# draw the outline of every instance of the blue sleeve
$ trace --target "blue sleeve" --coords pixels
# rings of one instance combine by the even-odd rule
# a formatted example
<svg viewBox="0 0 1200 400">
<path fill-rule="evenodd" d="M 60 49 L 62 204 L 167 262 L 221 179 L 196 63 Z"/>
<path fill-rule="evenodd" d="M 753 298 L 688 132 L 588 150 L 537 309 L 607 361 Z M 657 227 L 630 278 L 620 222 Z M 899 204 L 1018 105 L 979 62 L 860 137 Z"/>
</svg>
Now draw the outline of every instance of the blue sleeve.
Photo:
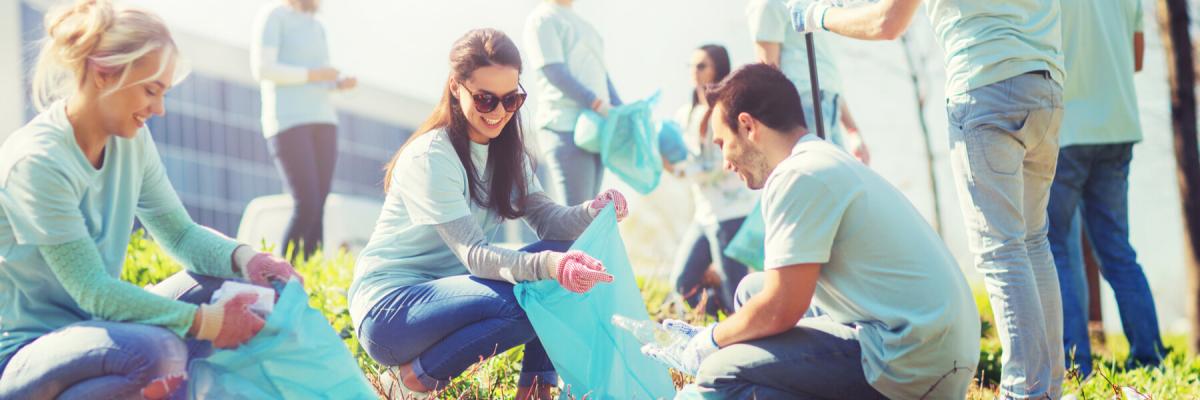
<svg viewBox="0 0 1200 400">
<path fill-rule="evenodd" d="M 595 93 L 588 89 L 574 77 L 570 73 L 564 63 L 555 63 L 546 65 L 541 69 L 550 83 L 560 90 L 569 98 L 577 102 L 582 108 L 589 109 L 597 97 Z"/>
<path fill-rule="evenodd" d="M 256 34 L 255 37 L 259 42 L 260 46 L 264 48 L 279 48 L 281 44 L 283 35 L 281 24 L 274 8 L 263 11 L 256 22 L 254 29 Z"/>
<path fill-rule="evenodd" d="M 606 78 L 607 85 L 607 89 L 609 94 L 610 104 L 614 106 L 618 106 L 623 104 L 610 77 Z"/>
</svg>

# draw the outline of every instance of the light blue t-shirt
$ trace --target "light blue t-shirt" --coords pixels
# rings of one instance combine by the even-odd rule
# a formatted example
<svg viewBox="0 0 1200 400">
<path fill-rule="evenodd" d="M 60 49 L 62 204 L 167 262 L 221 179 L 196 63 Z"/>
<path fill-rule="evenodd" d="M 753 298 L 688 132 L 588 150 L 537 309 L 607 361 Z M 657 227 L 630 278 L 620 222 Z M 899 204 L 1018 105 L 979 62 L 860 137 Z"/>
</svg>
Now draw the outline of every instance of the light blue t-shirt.
<svg viewBox="0 0 1200 400">
<path fill-rule="evenodd" d="M 1097 2 L 1093 0 L 1062 0 L 1062 32 L 1067 74 L 1070 78 L 1064 86 L 1065 111 L 1060 132 L 1060 146 L 1139 142 L 1142 138 L 1134 76 L 1133 35 L 1143 30 L 1143 12 L 1140 0 L 1120 0 L 1112 2 Z"/>
<path fill-rule="evenodd" d="M 550 2 L 541 2 L 527 18 L 524 29 L 525 34 L 523 53 L 526 65 L 534 71 L 538 102 L 535 118 L 535 127 L 559 131 L 573 131 L 579 116 L 585 109 L 550 82 L 541 69 L 547 65 L 559 63 L 564 64 L 571 75 L 606 104 L 610 103 L 608 87 L 608 78 L 602 37 L 595 28 L 570 8 Z"/>
<path fill-rule="evenodd" d="M 444 242 L 433 226 L 469 216 L 477 222 L 486 236 L 491 237 L 504 220 L 499 214 L 472 201 L 468 189 L 467 172 L 454 149 L 447 131 L 439 129 L 421 135 L 405 146 L 392 169 L 392 178 L 382 211 L 368 244 L 359 255 L 348 296 L 351 316 L 356 326 L 371 307 L 394 289 L 447 277 L 468 274 L 468 270 Z M 482 187 L 486 188 L 488 146 L 469 142 L 471 156 L 483 183 Z M 544 191 L 527 162 L 525 171 L 528 195 Z"/>
<path fill-rule="evenodd" d="M 308 69 L 330 66 L 329 51 L 325 31 L 322 24 L 313 14 L 301 12 L 282 4 L 274 4 L 264 7 L 256 20 L 254 38 L 259 41 L 261 47 L 278 49 L 278 63 Z M 270 138 L 282 131 L 299 125 L 321 123 L 337 124 L 336 112 L 330 98 L 334 85 L 330 82 L 313 82 L 291 85 L 282 85 L 263 79 L 260 84 L 262 96 L 262 123 L 264 136 Z"/>
<path fill-rule="evenodd" d="M 1064 58 L 1062 44 L 1059 0 L 929 0 L 926 7 L 938 40 L 945 54 L 946 84 L 946 96 L 959 94 L 1032 71 L 1047 70 L 1056 82 L 1064 83 Z"/>
<path fill-rule="evenodd" d="M 810 134 L 801 139 L 791 154 L 768 176 L 763 195 L 762 211 L 765 222 L 765 269 L 771 269 L 809 263 L 822 264 L 812 303 L 836 322 L 854 326 L 862 351 L 863 370 L 872 387 L 888 397 L 899 399 L 926 398 L 937 399 L 964 398 L 978 362 L 980 330 L 979 316 L 965 278 L 944 243 L 905 196 L 882 177 L 835 146 Z"/>
<path fill-rule="evenodd" d="M 795 84 L 802 98 L 807 103 L 811 97 L 811 82 L 809 69 L 805 34 L 794 30 L 792 23 L 787 0 L 750 0 L 747 5 L 746 14 L 752 38 L 756 42 L 780 43 L 780 68 L 786 77 Z M 816 32 L 814 36 L 814 48 L 820 89 L 835 94 L 841 92 L 841 80 L 837 67 L 835 56 L 825 32 Z"/>
<path fill-rule="evenodd" d="M 73 128 L 66 117 L 65 102 L 59 101 L 7 138 L 0 148 L 0 364 L 4 363 L 19 347 L 40 336 L 70 324 L 93 319 L 68 294 L 41 255 L 38 246 L 62 244 L 82 239 L 94 240 L 109 275 L 119 278 L 136 215 L 162 215 L 183 207 L 169 182 L 148 129 L 142 128 L 134 139 L 113 137 L 106 144 L 102 168 L 94 169 L 76 142 Z"/>
</svg>

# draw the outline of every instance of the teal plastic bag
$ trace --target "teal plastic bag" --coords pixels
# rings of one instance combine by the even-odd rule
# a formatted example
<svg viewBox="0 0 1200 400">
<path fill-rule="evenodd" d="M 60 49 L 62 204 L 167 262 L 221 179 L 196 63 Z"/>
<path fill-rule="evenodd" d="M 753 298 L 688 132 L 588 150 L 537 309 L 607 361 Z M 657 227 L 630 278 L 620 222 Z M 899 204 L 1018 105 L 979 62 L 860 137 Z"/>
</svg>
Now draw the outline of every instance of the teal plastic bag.
<svg viewBox="0 0 1200 400">
<path fill-rule="evenodd" d="M 581 113 L 576 123 L 575 130 L 573 134 L 575 143 L 578 148 L 593 153 L 599 153 L 601 141 L 600 137 L 605 121 L 604 117 L 593 111 L 588 110 Z"/>
<path fill-rule="evenodd" d="M 668 162 L 673 164 L 685 161 L 688 155 L 688 149 L 682 135 L 682 129 L 680 125 L 673 121 L 663 121 L 658 124 L 658 141 L 661 154 Z"/>
<path fill-rule="evenodd" d="M 308 306 L 308 296 L 298 282 L 292 281 L 282 288 L 281 295 L 261 332 L 248 342 L 235 349 L 217 351 L 207 358 L 192 360 L 189 365 L 188 399 L 378 399 L 377 395 L 363 375 L 357 363 L 342 340 L 318 311 Z"/>
<path fill-rule="evenodd" d="M 582 251 L 602 261 L 614 279 L 612 283 L 600 283 L 587 293 L 577 294 L 565 290 L 555 281 L 525 282 L 515 286 L 514 292 L 518 302 L 525 311 L 558 373 L 565 383 L 562 398 L 615 399 L 671 399 L 675 394 L 674 385 L 666 367 L 640 353 L 641 344 L 632 336 L 610 323 L 612 316 L 618 314 L 637 319 L 649 319 L 622 240 L 618 232 L 614 209 L 610 204 L 574 243 L 571 249 Z"/>
<path fill-rule="evenodd" d="M 761 200 L 746 217 L 742 225 L 722 253 L 726 256 L 740 262 L 748 267 L 759 271 L 763 270 L 765 255 L 765 223 L 761 213 Z"/>
<path fill-rule="evenodd" d="M 660 179 L 663 168 L 661 155 L 659 149 L 657 126 L 654 122 L 652 108 L 658 102 L 659 92 L 648 98 L 626 105 L 615 107 L 611 110 L 601 132 L 599 152 L 603 163 L 607 169 L 639 193 L 648 194 L 656 187 Z"/>
</svg>

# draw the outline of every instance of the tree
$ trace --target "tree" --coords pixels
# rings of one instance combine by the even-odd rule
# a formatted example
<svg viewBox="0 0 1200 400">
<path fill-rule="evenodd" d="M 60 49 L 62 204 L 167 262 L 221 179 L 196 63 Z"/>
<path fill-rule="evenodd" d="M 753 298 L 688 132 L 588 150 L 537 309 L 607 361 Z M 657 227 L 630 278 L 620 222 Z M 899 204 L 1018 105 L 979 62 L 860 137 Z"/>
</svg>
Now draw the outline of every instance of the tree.
<svg viewBox="0 0 1200 400">
<path fill-rule="evenodd" d="M 1200 153 L 1200 146 L 1197 141 L 1197 105 L 1195 96 L 1196 72 L 1189 29 L 1190 25 L 1187 0 L 1158 0 L 1157 9 L 1160 31 L 1167 61 L 1171 98 L 1171 116 L 1177 165 L 1177 173 L 1182 203 L 1187 248 L 1186 257 L 1190 279 L 1188 304 L 1191 320 L 1191 349 L 1200 349 L 1200 259 Z"/>
</svg>

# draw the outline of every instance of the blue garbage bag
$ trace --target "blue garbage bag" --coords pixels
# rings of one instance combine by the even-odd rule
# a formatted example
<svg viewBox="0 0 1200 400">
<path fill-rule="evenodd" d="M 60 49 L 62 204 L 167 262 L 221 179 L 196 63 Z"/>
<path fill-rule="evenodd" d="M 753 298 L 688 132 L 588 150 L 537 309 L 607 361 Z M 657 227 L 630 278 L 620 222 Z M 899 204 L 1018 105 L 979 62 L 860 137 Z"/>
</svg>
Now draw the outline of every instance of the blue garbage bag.
<svg viewBox="0 0 1200 400">
<path fill-rule="evenodd" d="M 652 108 L 658 102 L 659 92 L 648 98 L 612 109 L 600 135 L 600 153 L 602 161 L 607 169 L 639 193 L 648 194 L 657 186 L 663 169 L 662 160 L 658 146 L 657 131 L 654 121 Z"/>
<path fill-rule="evenodd" d="M 661 154 L 669 163 L 674 164 L 686 160 L 688 153 L 687 147 L 682 135 L 682 129 L 680 125 L 673 121 L 660 121 L 658 129 L 658 141 Z"/>
<path fill-rule="evenodd" d="M 622 240 L 618 231 L 613 205 L 608 205 L 574 244 L 571 249 L 582 251 L 602 261 L 615 280 L 608 284 L 600 283 L 587 293 L 578 294 L 567 291 L 554 281 L 527 282 L 516 285 L 514 292 L 519 304 L 525 311 L 553 364 L 565 384 L 562 399 L 567 397 L 597 399 L 671 399 L 675 394 L 674 385 L 666 367 L 640 353 L 641 344 L 632 336 L 610 323 L 612 316 L 618 314 L 637 319 L 649 319 Z"/>
<path fill-rule="evenodd" d="M 308 297 L 299 283 L 294 280 L 282 288 L 280 296 L 262 331 L 251 340 L 235 349 L 217 351 L 209 357 L 192 360 L 188 366 L 188 399 L 378 399 L 377 395 L 362 373 L 357 363 L 339 336 L 320 312 L 308 306 Z"/>
<path fill-rule="evenodd" d="M 761 200 L 746 217 L 738 231 L 730 241 L 723 253 L 726 256 L 758 271 L 763 271 L 765 256 L 765 223 L 761 213 Z"/>
</svg>

